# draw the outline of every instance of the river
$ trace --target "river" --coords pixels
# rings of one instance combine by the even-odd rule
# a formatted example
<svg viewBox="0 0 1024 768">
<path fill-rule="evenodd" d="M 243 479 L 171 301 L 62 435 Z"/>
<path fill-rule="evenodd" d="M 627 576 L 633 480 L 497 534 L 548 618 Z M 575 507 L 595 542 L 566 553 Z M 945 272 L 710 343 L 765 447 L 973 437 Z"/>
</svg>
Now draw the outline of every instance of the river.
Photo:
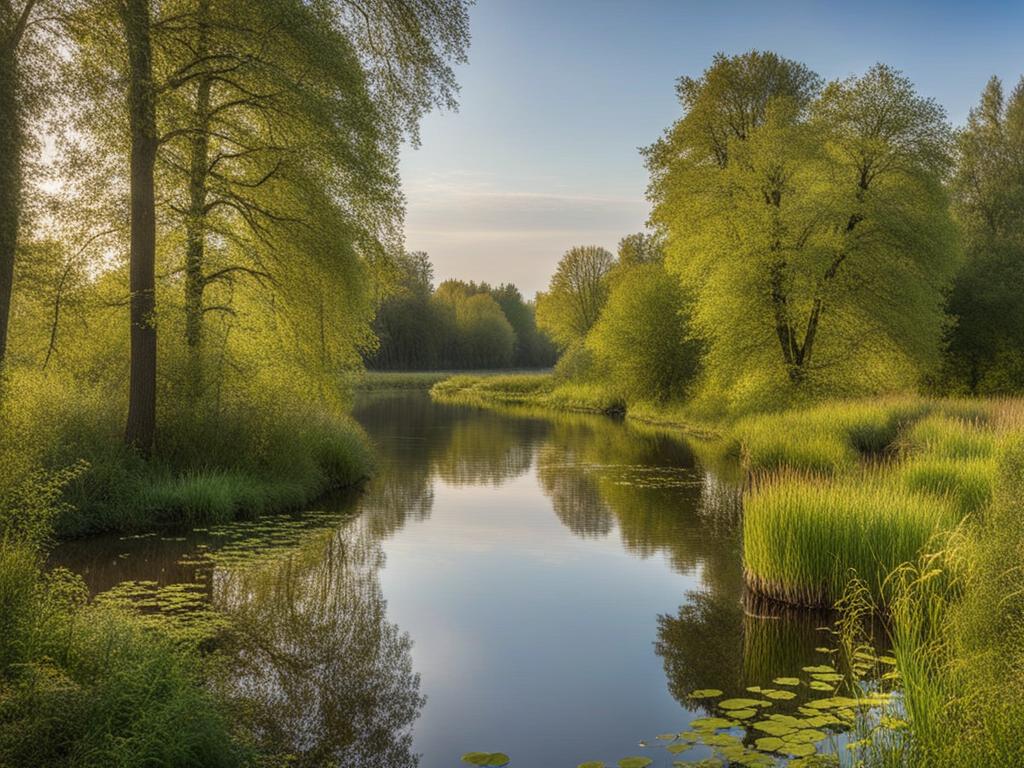
<svg viewBox="0 0 1024 768">
<path fill-rule="evenodd" d="M 238 621 L 229 685 L 268 739 L 279 740 L 309 765 L 451 768 L 469 750 L 508 752 L 515 766 L 556 767 L 645 753 L 670 766 L 672 755 L 654 750 L 656 734 L 684 730 L 690 720 L 709 713 L 686 695 L 697 688 L 717 688 L 732 696 L 821 662 L 821 616 L 745 610 L 741 566 L 739 495 L 735 467 L 676 436 L 601 416 L 503 412 L 434 403 L 424 391 L 362 394 L 353 412 L 378 448 L 378 469 L 364 490 L 336 496 L 304 514 L 200 529 L 187 535 L 109 536 L 64 543 L 53 560 L 82 574 L 94 593 L 120 586 L 122 594 L 179 615 L 210 609 Z M 701 745 L 685 757 L 711 754 Z"/>
</svg>

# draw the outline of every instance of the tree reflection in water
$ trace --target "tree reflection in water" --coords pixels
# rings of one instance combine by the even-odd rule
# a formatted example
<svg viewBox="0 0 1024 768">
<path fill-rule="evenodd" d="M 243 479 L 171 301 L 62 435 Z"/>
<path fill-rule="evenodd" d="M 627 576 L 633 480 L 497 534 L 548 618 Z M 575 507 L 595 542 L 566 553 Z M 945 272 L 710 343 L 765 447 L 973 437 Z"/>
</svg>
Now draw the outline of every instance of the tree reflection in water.
<svg viewBox="0 0 1024 768">
<path fill-rule="evenodd" d="M 363 517 L 324 535 L 280 561 L 256 569 L 219 572 L 215 585 L 215 600 L 238 624 L 232 637 L 221 685 L 242 714 L 240 725 L 260 747 L 298 766 L 390 766 L 405 768 L 419 764 L 412 750 L 412 727 L 424 703 L 419 678 L 412 668 L 410 638 L 387 620 L 377 574 L 383 554 L 378 540 Z"/>
</svg>

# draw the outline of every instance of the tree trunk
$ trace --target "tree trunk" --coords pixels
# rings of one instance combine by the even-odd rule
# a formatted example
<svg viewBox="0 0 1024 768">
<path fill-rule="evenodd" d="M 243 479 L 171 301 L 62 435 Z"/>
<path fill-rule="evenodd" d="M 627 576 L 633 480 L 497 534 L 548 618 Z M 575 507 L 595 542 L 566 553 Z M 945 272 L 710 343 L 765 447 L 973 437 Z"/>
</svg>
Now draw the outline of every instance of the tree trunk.
<svg viewBox="0 0 1024 768">
<path fill-rule="evenodd" d="M 125 0 L 120 8 L 128 47 L 129 77 L 128 105 L 131 141 L 130 174 L 131 219 L 130 232 L 130 311 L 131 335 L 129 405 L 125 434 L 126 442 L 147 456 L 151 452 L 155 440 L 157 355 L 155 316 L 155 247 L 156 243 L 154 169 L 157 147 L 155 116 L 155 91 L 152 75 L 150 13 L 149 0 Z"/>
<path fill-rule="evenodd" d="M 21 109 L 18 100 L 18 66 L 16 46 L 9 41 L 0 41 L 0 370 L 3 366 L 6 355 L 15 261 L 21 206 L 23 130 Z"/>
<path fill-rule="evenodd" d="M 186 226 L 185 304 L 186 341 L 193 361 L 193 383 L 198 385 L 200 370 L 199 354 L 202 340 L 205 241 L 206 235 L 206 207 L 207 191 L 210 108 L 212 82 L 210 77 L 204 76 L 198 80 L 194 113 L 194 133 L 191 143 L 189 190 L 190 198 Z M 198 37 L 196 49 L 196 59 L 201 60 L 208 54 L 208 28 L 209 0 L 200 0 L 198 7 Z"/>
</svg>

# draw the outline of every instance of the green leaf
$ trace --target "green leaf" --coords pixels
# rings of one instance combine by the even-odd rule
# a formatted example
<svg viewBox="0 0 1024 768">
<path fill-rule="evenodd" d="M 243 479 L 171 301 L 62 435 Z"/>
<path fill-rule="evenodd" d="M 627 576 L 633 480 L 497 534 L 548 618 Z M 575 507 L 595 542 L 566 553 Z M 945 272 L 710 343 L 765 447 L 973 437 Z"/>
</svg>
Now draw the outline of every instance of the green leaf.
<svg viewBox="0 0 1024 768">
<path fill-rule="evenodd" d="M 498 768 L 506 765 L 510 762 L 510 758 L 506 755 L 502 753 L 471 752 L 463 755 L 461 760 L 466 763 L 478 766 L 486 766 Z"/>
<path fill-rule="evenodd" d="M 619 768 L 645 768 L 653 763 L 653 759 L 642 756 L 631 756 L 619 760 L 618 764 Z"/>
<path fill-rule="evenodd" d="M 715 698 L 722 695 L 723 691 L 716 689 L 708 688 L 710 689 L 698 689 L 689 693 L 688 698 L 695 699 Z"/>
</svg>

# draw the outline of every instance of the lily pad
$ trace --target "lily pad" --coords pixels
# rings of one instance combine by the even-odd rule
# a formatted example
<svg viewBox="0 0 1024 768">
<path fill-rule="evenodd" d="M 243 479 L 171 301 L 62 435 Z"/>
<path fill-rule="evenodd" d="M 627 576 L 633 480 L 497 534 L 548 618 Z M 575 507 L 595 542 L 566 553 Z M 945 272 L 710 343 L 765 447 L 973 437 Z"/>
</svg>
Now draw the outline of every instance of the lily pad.
<svg viewBox="0 0 1024 768">
<path fill-rule="evenodd" d="M 656 739 L 663 741 L 673 741 L 679 736 L 675 733 L 666 733 L 662 734 L 656 735 Z"/>
<path fill-rule="evenodd" d="M 676 743 L 666 746 L 666 750 L 672 754 L 679 754 L 692 748 L 694 746 L 689 743 Z"/>
<path fill-rule="evenodd" d="M 796 697 L 796 693 L 791 691 L 777 690 L 767 691 L 764 694 L 767 698 L 777 700 L 790 700 Z"/>
<path fill-rule="evenodd" d="M 813 680 L 809 682 L 809 686 L 811 689 L 825 691 L 830 691 L 834 690 L 834 686 L 833 686 L 828 683 L 818 680 Z"/>
<path fill-rule="evenodd" d="M 784 743 L 781 738 L 771 736 L 756 738 L 755 745 L 757 749 L 766 752 L 775 751 L 783 747 Z"/>
<path fill-rule="evenodd" d="M 813 743 L 804 743 L 802 744 L 786 744 L 781 751 L 782 751 L 789 755 L 797 757 L 813 755 L 818 750 Z"/>
<path fill-rule="evenodd" d="M 732 727 L 739 724 L 734 720 L 716 717 L 709 717 L 695 720 L 690 723 L 691 727 L 698 730 L 714 730 Z"/>
<path fill-rule="evenodd" d="M 770 703 L 763 700 L 744 698 L 733 698 L 724 700 L 718 703 L 719 707 L 726 710 L 735 709 L 748 709 L 754 707 L 771 705 Z"/>
<path fill-rule="evenodd" d="M 833 673 L 836 671 L 834 667 L 827 665 L 816 665 L 814 666 L 806 666 L 802 668 L 804 672 L 815 673 Z"/>
<path fill-rule="evenodd" d="M 606 768 L 604 761 L 588 761 L 577 766 L 577 768 Z"/>
<path fill-rule="evenodd" d="M 789 745 L 793 744 L 812 743 L 820 741 L 826 738 L 827 734 L 819 730 L 813 729 L 803 729 L 786 735 L 781 738 Z"/>
<path fill-rule="evenodd" d="M 791 677 L 778 677 L 773 680 L 774 684 L 785 686 L 798 686 L 800 682 L 799 678 Z"/>
<path fill-rule="evenodd" d="M 716 698 L 724 694 L 722 690 L 709 688 L 707 689 L 698 689 L 690 692 L 687 698 L 695 699 Z"/>
<path fill-rule="evenodd" d="M 461 761 L 472 765 L 481 766 L 499 767 L 507 765 L 510 761 L 509 757 L 503 753 L 470 752 L 463 755 Z"/>
<path fill-rule="evenodd" d="M 753 724 L 755 729 L 776 737 L 781 737 L 790 733 L 797 729 L 793 726 L 789 725 L 772 720 L 764 720 Z"/>
<path fill-rule="evenodd" d="M 750 708 L 752 709 L 729 710 L 731 717 L 741 720 L 745 720 L 755 716 L 758 714 L 758 710 Z"/>
<path fill-rule="evenodd" d="M 843 675 L 836 673 L 816 673 L 811 675 L 812 679 L 829 682 L 837 682 L 843 680 Z"/>
<path fill-rule="evenodd" d="M 622 759 L 618 761 L 619 768 L 645 768 L 653 763 L 652 758 L 641 756 L 630 756 Z"/>
</svg>

